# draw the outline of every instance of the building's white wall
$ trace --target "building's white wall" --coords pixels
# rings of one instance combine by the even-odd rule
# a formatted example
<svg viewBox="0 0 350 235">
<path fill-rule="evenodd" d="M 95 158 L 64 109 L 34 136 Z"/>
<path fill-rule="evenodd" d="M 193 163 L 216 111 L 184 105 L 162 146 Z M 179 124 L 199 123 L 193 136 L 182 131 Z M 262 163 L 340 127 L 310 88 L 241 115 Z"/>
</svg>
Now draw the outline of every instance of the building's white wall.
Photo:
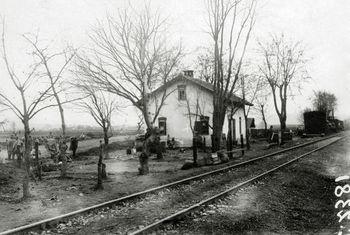
<svg viewBox="0 0 350 235">
<path fill-rule="evenodd" d="M 158 117 L 166 117 L 167 134 L 171 138 L 175 138 L 180 140 L 183 142 L 183 146 L 188 147 L 192 146 L 192 134 L 188 113 L 187 102 L 178 100 L 178 95 L 177 86 L 181 84 L 186 84 L 186 94 L 190 109 L 192 122 L 192 126 L 194 127 L 196 109 L 197 97 L 200 110 L 196 113 L 209 117 L 209 125 L 212 126 L 213 105 L 212 100 L 212 94 L 207 90 L 190 82 L 178 82 L 167 88 L 167 92 L 171 93 L 167 98 L 158 116 Z M 236 136 L 238 139 L 240 135 L 239 130 L 239 117 L 242 117 L 242 132 L 245 137 L 244 128 L 244 121 L 243 110 L 239 109 L 234 116 L 236 120 Z M 211 146 L 211 139 L 212 129 L 209 127 L 209 135 L 205 136 L 207 146 Z M 226 116 L 223 128 L 223 132 L 227 137 L 228 129 L 228 125 L 227 114 Z M 149 105 L 149 109 L 152 115 L 154 115 L 155 107 L 154 98 Z M 163 93 L 163 91 L 156 95 L 157 99 L 159 100 Z M 153 125 L 158 126 L 158 118 Z M 166 139 L 165 135 L 162 139 Z"/>
<path fill-rule="evenodd" d="M 236 139 L 240 144 L 240 137 L 241 133 L 243 136 L 244 141 L 246 137 L 245 129 L 245 125 L 246 125 L 244 117 L 244 112 L 242 108 L 235 110 L 233 117 L 234 120 L 235 118 L 235 133 Z M 228 110 L 226 115 L 227 117 L 225 120 L 224 126 L 223 129 L 224 133 L 228 133 L 228 119 L 230 110 Z M 240 117 L 241 119 L 241 130 L 239 124 L 240 122 Z"/>
</svg>

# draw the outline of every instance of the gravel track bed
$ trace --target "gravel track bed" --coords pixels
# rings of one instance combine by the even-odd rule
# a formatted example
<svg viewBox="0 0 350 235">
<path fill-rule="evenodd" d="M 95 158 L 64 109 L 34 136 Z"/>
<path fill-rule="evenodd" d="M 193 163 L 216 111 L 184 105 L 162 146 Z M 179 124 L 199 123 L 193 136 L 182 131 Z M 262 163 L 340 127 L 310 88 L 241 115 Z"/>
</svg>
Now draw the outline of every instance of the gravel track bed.
<svg viewBox="0 0 350 235">
<path fill-rule="evenodd" d="M 310 159 L 304 158 L 291 165 L 287 166 L 283 171 L 278 171 L 269 177 L 264 177 L 247 185 L 208 205 L 202 207 L 195 211 L 190 212 L 180 219 L 175 221 L 171 221 L 158 227 L 153 233 L 158 234 L 336 234 L 339 229 L 339 225 L 333 204 L 336 200 L 334 198 L 335 178 L 327 176 L 324 169 L 324 164 L 316 164 L 320 161 L 331 162 L 328 158 L 330 157 L 329 153 L 335 149 L 340 152 L 345 150 L 338 146 L 344 145 L 344 142 L 350 143 L 350 137 L 337 142 L 337 146 L 333 146 L 333 150 L 321 150 L 320 159 L 317 153 L 312 155 Z M 348 163 L 344 172 L 348 172 L 347 168 L 350 164 Z M 321 173 L 313 171 L 317 168 Z M 342 170 L 338 168 L 340 176 Z"/>
<path fill-rule="evenodd" d="M 89 214 L 74 218 L 65 223 L 61 223 L 55 228 L 42 232 L 42 234 L 107 234 L 111 233 L 116 234 L 124 234 L 141 228 L 149 224 L 176 212 L 202 200 L 212 196 L 254 176 L 294 158 L 298 155 L 302 154 L 329 142 L 334 138 L 327 140 L 286 153 L 260 160 L 255 163 L 251 163 L 245 166 L 238 167 L 226 172 L 209 176 L 184 184 L 163 189 L 154 193 L 149 194 L 144 197 L 121 203 L 112 207 L 92 212 Z"/>
</svg>

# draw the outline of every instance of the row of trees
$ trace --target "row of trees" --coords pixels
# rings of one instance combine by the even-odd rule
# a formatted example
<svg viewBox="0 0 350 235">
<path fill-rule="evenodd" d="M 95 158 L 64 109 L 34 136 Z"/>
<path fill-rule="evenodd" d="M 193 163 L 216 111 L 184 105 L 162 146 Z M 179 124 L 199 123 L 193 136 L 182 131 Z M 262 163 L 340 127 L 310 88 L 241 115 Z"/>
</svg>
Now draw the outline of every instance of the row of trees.
<svg viewBox="0 0 350 235">
<path fill-rule="evenodd" d="M 308 108 L 303 109 L 299 115 L 299 121 L 304 124 L 304 113 L 310 112 L 313 111 L 320 111 L 325 113 L 326 115 L 326 119 L 330 118 L 334 118 L 334 112 L 337 106 L 337 99 L 335 95 L 333 93 L 326 91 L 318 90 L 320 91 L 315 91 L 313 96 L 312 99 L 312 108 L 306 107 Z"/>
<path fill-rule="evenodd" d="M 0 91 L 0 105 L 6 109 L 1 111 L 10 110 L 22 121 L 24 129 L 24 144 L 25 176 L 23 180 L 23 197 L 27 198 L 29 194 L 30 154 L 31 147 L 30 138 L 31 131 L 30 122 L 38 113 L 52 107 L 57 107 L 60 114 L 62 126 L 62 138 L 66 137 L 66 124 L 64 112 L 64 105 L 72 102 L 89 113 L 104 132 L 104 143 L 108 144 L 108 132 L 111 126 L 111 116 L 118 108 L 118 103 L 116 97 L 124 98 L 139 110 L 147 127 L 151 129 L 167 96 L 167 91 L 165 90 L 161 100 L 157 101 L 157 106 L 155 110 L 150 110 L 147 104 L 150 99 L 154 99 L 149 94 L 154 88 L 168 81 L 176 69 L 183 55 L 181 44 L 170 48 L 167 43 L 165 19 L 161 18 L 159 12 L 152 12 L 148 5 L 141 13 L 133 10 L 120 11 L 116 17 L 107 16 L 106 21 L 98 24 L 89 36 L 93 45 L 90 49 L 78 51 L 69 47 L 59 52 L 53 52 L 49 46 L 43 45 L 39 39 L 39 35 L 23 35 L 24 40 L 28 43 L 32 57 L 33 63 L 27 66 L 29 72 L 19 72 L 9 60 L 7 52 L 5 22 L 2 22 L 2 55 L 11 83 L 17 91 L 17 97 L 21 99 L 12 99 L 13 92 Z M 66 91 L 75 95 L 66 95 Z"/>
<path fill-rule="evenodd" d="M 251 109 L 245 105 L 246 102 L 255 103 L 256 109 L 260 112 L 265 125 L 265 129 L 267 129 L 266 113 L 266 104 L 271 95 L 275 111 L 279 119 L 281 131 L 284 132 L 286 128 L 288 98 L 296 92 L 309 77 L 305 67 L 306 60 L 302 43 L 288 40 L 282 35 L 272 35 L 270 41 L 263 42 L 259 42 L 258 53 L 260 60 L 254 62 L 246 60 L 246 54 L 247 46 L 250 40 L 253 27 L 255 23 L 256 1 L 234 1 L 216 0 L 207 2 L 209 33 L 212 40 L 212 48 L 204 50 L 206 52 L 198 57 L 198 67 L 200 70 L 200 78 L 213 84 L 214 88 L 214 93 L 213 104 L 214 108 L 213 117 L 213 151 L 217 151 L 220 147 L 220 143 L 222 132 L 222 128 L 227 110 L 231 105 L 230 100 L 234 93 L 241 94 L 243 99 L 241 106 L 244 112 L 245 122 Z M 249 136 L 246 132 L 247 140 L 247 146 L 249 149 Z M 245 131 L 248 132 L 248 126 Z"/>
<path fill-rule="evenodd" d="M 28 44 L 34 62 L 27 66 L 28 72 L 19 73 L 9 59 L 7 53 L 5 31 L 5 22 L 3 22 L 2 39 L 2 55 L 10 80 L 16 91 L 18 99 L 12 99 L 10 94 L 0 90 L 0 105 L 12 111 L 21 121 L 24 126 L 26 175 L 23 182 L 23 196 L 28 197 L 30 146 L 29 140 L 30 132 L 30 120 L 42 111 L 56 106 L 60 114 L 62 126 L 62 137 L 66 135 L 66 123 L 64 113 L 65 104 L 73 102 L 88 112 L 103 130 L 105 144 L 108 145 L 108 131 L 111 126 L 111 117 L 118 107 L 116 96 L 127 101 L 136 107 L 147 128 L 151 129 L 170 91 L 164 90 L 160 100 L 154 100 L 151 91 L 170 80 L 177 71 L 184 54 L 181 43 L 170 47 L 166 29 L 166 19 L 161 17 L 159 11 L 153 11 L 147 5 L 140 11 L 130 9 L 119 11 L 116 17 L 107 16 L 105 20 L 99 22 L 89 35 L 92 44 L 90 48 L 78 50 L 68 47 L 56 53 L 47 45 L 43 46 L 38 35 L 22 35 Z M 248 46 L 255 22 L 256 0 L 243 1 L 239 0 L 207 0 L 208 31 L 211 41 L 206 56 L 200 57 L 199 64 L 202 68 L 201 77 L 208 82 L 212 83 L 214 88 L 213 105 L 213 138 L 212 147 L 214 152 L 220 148 L 223 123 L 229 108 L 232 104 L 231 99 L 235 93 L 242 93 L 245 120 L 247 120 L 250 109 L 245 107 L 246 102 L 257 102 L 266 124 L 265 111 L 268 93 L 272 94 L 276 112 L 280 120 L 282 132 L 285 128 L 287 116 L 287 98 L 291 91 L 291 87 L 297 87 L 307 74 L 303 66 L 305 62 L 302 44 L 289 42 L 282 36 L 274 36 L 270 42 L 259 44 L 260 61 L 255 69 L 245 60 Z M 149 101 L 153 100 L 156 104 L 154 110 L 150 110 Z M 68 90 L 75 95 L 66 95 Z M 266 92 L 268 86 L 270 92 Z"/>
</svg>

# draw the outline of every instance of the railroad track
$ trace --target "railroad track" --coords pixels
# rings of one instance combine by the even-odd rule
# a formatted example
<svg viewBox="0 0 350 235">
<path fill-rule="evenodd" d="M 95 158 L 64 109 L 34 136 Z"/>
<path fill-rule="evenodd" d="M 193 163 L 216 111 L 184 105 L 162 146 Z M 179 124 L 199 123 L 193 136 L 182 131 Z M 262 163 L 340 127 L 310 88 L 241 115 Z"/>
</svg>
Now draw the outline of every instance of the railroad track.
<svg viewBox="0 0 350 235">
<path fill-rule="evenodd" d="M 128 234 L 133 235 L 146 234 L 154 230 L 163 224 L 177 219 L 182 217 L 186 214 L 195 210 L 220 198 L 224 197 L 233 192 L 254 181 L 262 178 L 282 168 L 295 162 L 304 157 L 323 149 L 328 146 L 346 137 L 339 137 L 329 143 L 300 155 L 284 163 L 255 176 L 238 184 L 237 184 L 230 188 L 211 197 L 194 204 L 184 209 L 166 217 L 156 221 L 153 223 L 147 226 Z"/>
<path fill-rule="evenodd" d="M 44 229 L 47 227 L 54 226 L 58 224 L 88 213 L 94 211 L 103 210 L 101 209 L 112 207 L 112 206 L 127 202 L 131 200 L 146 196 L 150 194 L 167 188 L 176 187 L 196 180 L 197 181 L 203 178 L 214 175 L 223 173 L 224 172 L 253 163 L 255 163 L 261 160 L 265 159 L 305 147 L 334 137 L 333 135 L 329 137 L 323 138 L 318 140 L 312 141 L 299 145 L 249 160 L 236 164 L 231 165 L 212 171 L 177 181 L 130 195 L 93 206 L 76 211 L 63 215 L 31 224 L 20 227 L 0 233 L 1 234 L 15 234 L 17 233 L 22 234 L 31 231 L 36 231 Z M 194 205 L 188 206 L 184 209 L 172 214 L 173 217 L 165 217 L 156 221 L 149 225 L 143 228 L 136 230 L 133 228 L 135 234 L 147 232 L 148 230 L 160 225 L 161 224 L 166 221 L 168 221 L 179 216 L 183 213 L 185 213 L 201 206 L 203 201 L 208 200 L 206 199 L 199 202 Z M 215 195 L 208 198 L 213 201 L 216 198 Z M 231 188 L 230 188 L 221 193 L 228 193 Z M 117 226 L 114 222 L 110 227 Z M 261 173 L 260 177 L 264 176 L 266 173 Z M 212 185 L 217 184 L 216 180 Z M 203 185 L 199 185 L 200 188 Z M 243 185 L 247 183 L 246 181 Z M 275 170 L 280 169 L 276 168 Z M 101 230 L 95 231 L 97 232 Z M 315 150 L 318 151 L 319 149 Z"/>
</svg>

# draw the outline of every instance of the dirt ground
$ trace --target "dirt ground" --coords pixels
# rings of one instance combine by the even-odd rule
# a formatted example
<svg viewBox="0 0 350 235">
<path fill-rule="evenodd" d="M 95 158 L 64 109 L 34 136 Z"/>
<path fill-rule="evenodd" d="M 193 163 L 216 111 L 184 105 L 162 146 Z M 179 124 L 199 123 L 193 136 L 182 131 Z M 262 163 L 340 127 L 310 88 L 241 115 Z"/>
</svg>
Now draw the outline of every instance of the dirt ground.
<svg viewBox="0 0 350 235">
<path fill-rule="evenodd" d="M 340 231 L 344 234 L 350 234 L 349 216 L 339 223 L 337 213 L 343 210 L 341 214 L 348 212 L 348 206 L 335 208 L 336 201 L 350 199 L 349 189 L 343 188 L 344 192 L 339 198 L 334 194 L 337 186 L 343 186 L 350 183 L 350 180 L 335 183 L 335 179 L 340 176 L 350 175 L 350 137 L 325 149 L 315 153 L 283 169 L 232 194 L 227 198 L 208 206 L 201 211 L 192 214 L 176 224 L 166 226 L 162 232 L 168 234 L 336 234 Z"/>
<path fill-rule="evenodd" d="M 136 155 L 126 155 L 125 149 L 113 151 L 105 162 L 107 166 L 108 178 L 104 183 L 104 191 L 95 191 L 92 189 L 96 182 L 97 161 L 99 157 L 89 154 L 88 148 L 95 147 L 98 142 L 94 141 L 95 142 L 80 144 L 82 156 L 79 161 L 74 161 L 69 164 L 68 174 L 69 178 L 60 180 L 58 171 L 50 172 L 45 173 L 42 181 L 31 182 L 30 189 L 32 196 L 29 200 L 23 202 L 18 200 L 21 195 L 21 178 L 22 172 L 9 163 L 0 163 L 0 232 L 5 230 L 66 213 L 99 203 L 153 187 L 224 166 L 225 165 L 208 166 L 186 170 L 179 170 L 185 161 L 191 160 L 192 152 L 188 150 L 181 154 L 178 150 L 167 151 L 164 160 L 150 160 L 150 174 L 143 176 L 138 175 L 138 169 L 139 163 Z M 237 157 L 236 162 L 238 162 L 265 153 L 278 150 L 276 149 L 266 149 L 266 142 L 253 143 L 253 148 L 242 158 Z M 296 140 L 293 144 L 299 143 L 303 141 L 310 141 L 310 139 Z"/>
</svg>

